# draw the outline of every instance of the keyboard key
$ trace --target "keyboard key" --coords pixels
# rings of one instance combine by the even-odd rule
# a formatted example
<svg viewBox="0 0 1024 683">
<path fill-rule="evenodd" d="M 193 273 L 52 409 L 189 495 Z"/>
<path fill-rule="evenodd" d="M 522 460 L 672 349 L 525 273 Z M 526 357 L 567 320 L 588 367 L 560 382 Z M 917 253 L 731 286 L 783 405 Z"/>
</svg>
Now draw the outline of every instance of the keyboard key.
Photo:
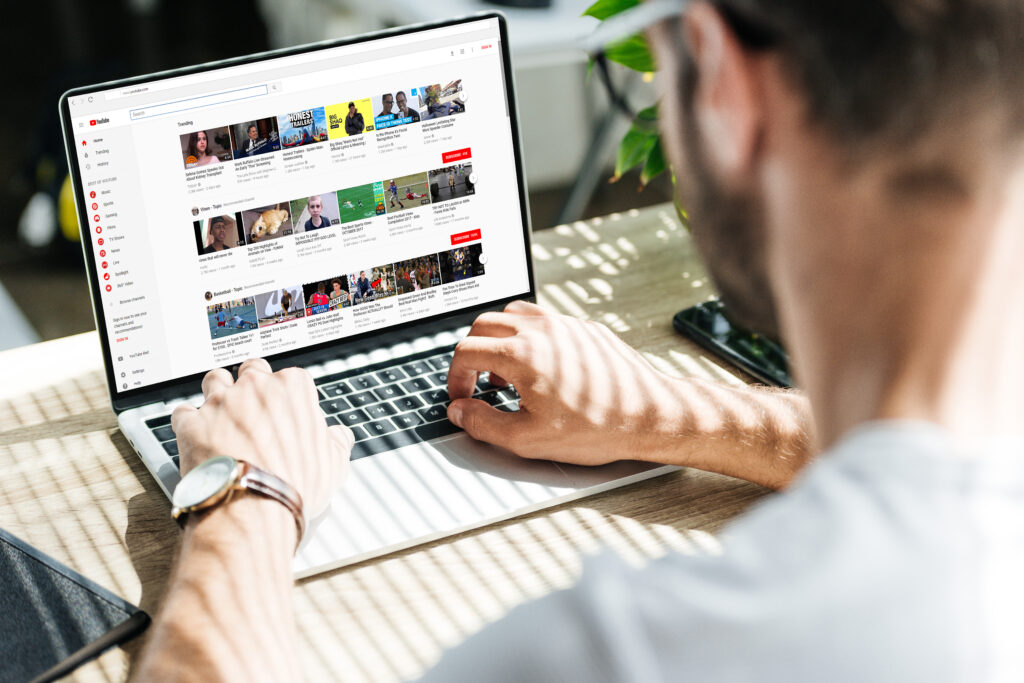
<svg viewBox="0 0 1024 683">
<path fill-rule="evenodd" d="M 337 399 L 321 401 L 320 406 L 324 413 L 328 415 L 332 415 L 352 408 L 351 404 L 343 398 L 335 398 Z"/>
<path fill-rule="evenodd" d="M 432 388 L 432 386 L 428 379 L 423 377 L 420 377 L 401 383 L 401 386 L 411 393 L 414 393 L 427 390 Z"/>
<path fill-rule="evenodd" d="M 152 429 L 158 427 L 165 425 L 169 425 L 171 422 L 171 415 L 164 415 L 145 420 L 146 426 Z"/>
<path fill-rule="evenodd" d="M 439 386 L 447 386 L 447 371 L 435 373 L 429 376 L 434 383 Z"/>
<path fill-rule="evenodd" d="M 349 380 L 352 386 L 358 389 L 367 390 L 380 385 L 380 382 L 374 376 L 368 375 L 363 375 Z"/>
<path fill-rule="evenodd" d="M 352 451 L 352 460 L 385 452 L 409 445 L 456 433 L 460 430 L 449 421 L 444 420 L 406 430 L 398 430 L 380 437 L 372 438 L 356 443 Z"/>
<path fill-rule="evenodd" d="M 369 415 L 371 419 L 381 419 L 389 416 L 394 415 L 398 412 L 393 406 L 387 403 L 380 403 L 365 407 L 365 411 Z"/>
<path fill-rule="evenodd" d="M 422 361 L 416 361 L 402 366 L 402 369 L 411 377 L 416 377 L 420 375 L 426 374 L 432 371 L 432 368 L 426 363 Z"/>
<path fill-rule="evenodd" d="M 168 425 L 165 425 L 152 430 L 155 437 L 162 442 L 176 439 L 172 428 Z"/>
<path fill-rule="evenodd" d="M 433 389 L 422 393 L 419 396 L 429 404 L 446 404 L 451 400 L 446 389 Z"/>
<path fill-rule="evenodd" d="M 424 423 L 424 420 L 414 412 L 410 412 L 395 416 L 391 418 L 392 422 L 400 429 L 407 429 Z"/>
<path fill-rule="evenodd" d="M 446 418 L 447 414 L 447 408 L 443 405 L 432 405 L 423 410 L 420 410 L 418 414 L 427 422 L 432 422 Z"/>
<path fill-rule="evenodd" d="M 175 467 L 176 468 L 180 470 L 180 461 L 179 463 L 180 456 L 176 455 L 171 458 L 172 462 Z"/>
<path fill-rule="evenodd" d="M 497 409 L 506 412 L 519 412 L 519 405 L 516 403 L 510 403 L 496 406 Z"/>
<path fill-rule="evenodd" d="M 381 436 L 395 431 L 396 427 L 388 421 L 381 420 L 379 421 L 370 422 L 363 426 L 371 436 Z"/>
<path fill-rule="evenodd" d="M 397 385 L 390 385 L 382 387 L 373 390 L 375 395 L 381 400 L 386 400 L 398 397 L 404 395 L 405 393 L 402 388 Z"/>
<path fill-rule="evenodd" d="M 352 389 L 346 382 L 341 381 L 321 386 L 320 391 L 328 398 L 332 398 L 339 397 L 346 394 L 352 393 Z"/>
<path fill-rule="evenodd" d="M 389 383 L 401 380 L 406 378 L 405 372 L 398 368 L 390 368 L 377 373 L 377 377 L 384 383 Z"/>
<path fill-rule="evenodd" d="M 366 422 L 371 418 L 361 409 L 356 409 L 351 411 L 341 413 L 337 415 L 342 424 L 350 427 L 356 425 Z"/>
<path fill-rule="evenodd" d="M 397 399 L 392 403 L 401 411 L 414 410 L 423 406 L 424 404 L 420 399 L 415 396 L 405 396 Z"/>
<path fill-rule="evenodd" d="M 169 441 L 162 444 L 164 448 L 168 455 L 175 456 L 179 455 L 178 445 L 176 441 Z"/>
<path fill-rule="evenodd" d="M 428 363 L 436 370 L 445 370 L 449 367 L 452 356 L 450 353 L 443 356 L 428 359 Z"/>
<path fill-rule="evenodd" d="M 493 406 L 498 405 L 504 402 L 504 398 L 498 395 L 498 392 L 494 391 L 488 391 L 474 396 L 474 398 L 482 400 Z"/>
<path fill-rule="evenodd" d="M 368 391 L 355 394 L 347 398 L 353 407 L 361 407 L 371 403 L 375 403 L 379 400 L 372 392 Z"/>
<path fill-rule="evenodd" d="M 354 436 L 356 442 L 361 441 L 370 437 L 365 430 L 361 427 L 357 426 L 351 426 L 350 429 Z"/>
</svg>

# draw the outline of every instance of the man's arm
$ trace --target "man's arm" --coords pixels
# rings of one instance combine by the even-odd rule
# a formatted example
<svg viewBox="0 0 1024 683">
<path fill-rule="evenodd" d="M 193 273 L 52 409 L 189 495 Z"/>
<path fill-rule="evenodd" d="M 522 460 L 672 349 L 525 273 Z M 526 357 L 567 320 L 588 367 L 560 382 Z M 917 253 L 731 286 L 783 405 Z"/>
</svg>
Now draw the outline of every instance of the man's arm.
<svg viewBox="0 0 1024 683">
<path fill-rule="evenodd" d="M 622 459 L 640 459 L 699 468 L 742 478 L 773 488 L 783 488 L 812 456 L 810 407 L 798 392 L 752 387 L 731 387 L 694 378 L 678 379 L 662 374 L 602 325 L 556 314 L 530 303 L 514 302 L 502 313 L 487 313 L 476 319 L 469 336 L 458 345 L 448 374 L 449 392 L 453 400 L 448 412 L 450 419 L 477 439 L 500 445 L 524 457 L 552 459 L 575 464 L 596 465 Z M 490 371 L 493 384 L 512 383 L 521 397 L 519 413 L 505 413 L 471 396 L 479 372 Z"/>
<path fill-rule="evenodd" d="M 163 605 L 149 633 L 147 645 L 133 673 L 133 679 L 169 681 L 264 680 L 301 680 L 293 615 L 291 558 L 295 549 L 297 529 L 291 512 L 277 501 L 246 492 L 207 512 L 190 515 Z M 265 360 L 249 360 L 241 366 L 236 383 L 225 370 L 214 370 L 202 381 L 206 402 L 199 411 L 186 404 L 175 410 L 171 421 L 180 445 L 183 474 L 211 456 L 224 454 L 243 459 L 282 478 L 300 492 L 307 520 L 322 513 L 346 472 L 353 437 L 349 429 L 326 426 L 309 373 L 294 368 L 273 374 Z"/>
</svg>

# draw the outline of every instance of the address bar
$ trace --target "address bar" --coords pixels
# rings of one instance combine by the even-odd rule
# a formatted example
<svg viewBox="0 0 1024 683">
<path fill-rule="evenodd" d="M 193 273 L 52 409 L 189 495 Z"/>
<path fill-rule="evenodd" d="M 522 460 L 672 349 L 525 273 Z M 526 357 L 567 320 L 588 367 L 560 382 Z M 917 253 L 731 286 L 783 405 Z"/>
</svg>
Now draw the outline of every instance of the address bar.
<svg viewBox="0 0 1024 683">
<path fill-rule="evenodd" d="M 141 107 L 130 111 L 130 119 L 135 120 L 174 113 L 267 95 L 269 87 L 265 84 L 230 90 L 201 96 L 182 99 Z"/>
</svg>

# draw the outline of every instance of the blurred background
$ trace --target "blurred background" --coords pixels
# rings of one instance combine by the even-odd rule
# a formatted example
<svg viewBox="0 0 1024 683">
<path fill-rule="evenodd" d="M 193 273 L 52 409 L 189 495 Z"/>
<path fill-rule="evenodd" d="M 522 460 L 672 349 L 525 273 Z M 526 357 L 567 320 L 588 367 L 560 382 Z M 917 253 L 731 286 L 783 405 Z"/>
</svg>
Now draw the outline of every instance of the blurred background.
<svg viewBox="0 0 1024 683">
<path fill-rule="evenodd" d="M 506 12 L 518 96 L 525 168 L 534 230 L 670 200 L 670 181 L 665 173 L 641 190 L 636 171 L 610 184 L 617 147 L 629 123 L 610 109 L 600 79 L 588 76 L 587 58 L 577 44 L 598 22 L 582 15 L 592 0 L 502 0 L 541 6 L 501 6 L 480 0 L 449 0 L 438 5 L 411 0 L 222 0 L 216 3 L 193 0 L 36 0 L 31 13 L 42 22 L 36 27 L 8 27 L 4 48 L 14 83 L 7 105 L 0 112 L 3 129 L 9 131 L 0 164 L 0 208 L 7 219 L 0 224 L 4 248 L 0 250 L 0 350 L 95 329 L 75 218 L 68 211 L 67 169 L 57 108 L 59 94 L 72 87 L 381 29 L 495 9 Z M 654 102 L 653 87 L 637 74 L 613 66 L 613 78 L 641 104 Z"/>
</svg>

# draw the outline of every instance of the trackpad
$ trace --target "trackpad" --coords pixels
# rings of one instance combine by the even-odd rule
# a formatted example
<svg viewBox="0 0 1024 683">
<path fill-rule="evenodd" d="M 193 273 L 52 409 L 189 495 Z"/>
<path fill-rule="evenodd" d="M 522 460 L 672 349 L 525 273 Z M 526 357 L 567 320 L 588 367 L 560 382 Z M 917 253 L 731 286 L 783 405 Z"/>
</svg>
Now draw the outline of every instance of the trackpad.
<svg viewBox="0 0 1024 683">
<path fill-rule="evenodd" d="M 564 488 L 570 486 L 570 481 L 561 470 L 549 461 L 525 459 L 505 449 L 474 440 L 463 432 L 449 439 L 433 442 L 429 444 L 453 466 L 512 481 L 528 482 L 551 487 Z"/>
</svg>

